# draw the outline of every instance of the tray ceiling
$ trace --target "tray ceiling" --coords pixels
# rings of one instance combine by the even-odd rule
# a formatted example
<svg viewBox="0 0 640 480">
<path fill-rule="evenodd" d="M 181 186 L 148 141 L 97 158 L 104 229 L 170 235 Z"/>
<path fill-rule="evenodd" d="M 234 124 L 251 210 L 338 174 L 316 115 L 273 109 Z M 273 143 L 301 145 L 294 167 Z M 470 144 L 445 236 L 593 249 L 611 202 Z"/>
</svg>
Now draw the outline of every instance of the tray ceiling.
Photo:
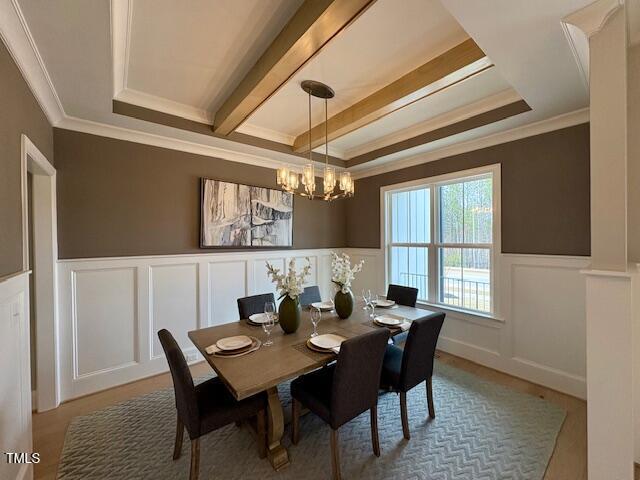
<svg viewBox="0 0 640 480">
<path fill-rule="evenodd" d="M 487 65 L 469 77 L 433 89 L 427 94 L 359 122 L 355 128 L 342 131 L 330 142 L 331 154 L 349 163 L 349 159 L 449 126 L 458 125 L 471 117 L 526 102 L 527 109 L 515 109 L 507 116 L 496 115 L 493 121 L 428 142 L 372 160 L 370 166 L 392 162 L 572 112 L 588 106 L 588 95 L 580 67 L 562 30 L 562 18 L 590 2 L 586 0 L 541 0 L 534 5 L 523 0 L 499 0 L 499 8 L 485 9 L 481 3 L 461 0 L 354 0 L 363 10 L 353 12 L 325 43 L 309 54 L 309 58 L 247 114 L 232 135 L 214 133 L 211 125 L 220 109 L 236 93 L 260 57 L 269 53 L 282 32 L 311 4 L 302 0 L 194 0 L 186 9 L 184 3 L 173 0 L 95 0 L 87 3 L 74 0 L 15 0 L 14 7 L 24 18 L 25 26 L 66 117 L 179 140 L 208 147 L 298 164 L 305 160 L 290 146 L 307 128 L 307 98 L 298 83 L 309 78 L 330 84 L 337 94 L 329 104 L 329 117 L 350 110 L 391 84 L 422 69 L 430 61 L 439 62 L 454 48 L 471 37 L 486 56 Z M 162 115 L 115 115 L 113 99 Z M 175 122 L 163 123 L 162 114 L 197 122 L 199 128 L 183 128 Z M 312 122 L 315 126 L 323 121 L 322 102 L 315 101 Z M 320 0 L 312 5 L 340 5 L 340 0 Z"/>
</svg>

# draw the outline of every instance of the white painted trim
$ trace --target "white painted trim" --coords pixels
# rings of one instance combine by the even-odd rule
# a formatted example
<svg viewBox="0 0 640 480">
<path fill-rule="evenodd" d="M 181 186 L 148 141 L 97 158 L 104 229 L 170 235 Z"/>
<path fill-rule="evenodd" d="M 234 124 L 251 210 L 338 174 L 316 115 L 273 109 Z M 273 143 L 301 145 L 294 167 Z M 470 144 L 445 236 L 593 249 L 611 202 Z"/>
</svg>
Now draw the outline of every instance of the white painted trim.
<svg viewBox="0 0 640 480">
<path fill-rule="evenodd" d="M 36 336 L 37 346 L 36 350 L 38 406 L 41 411 L 56 408 L 59 404 L 58 332 L 57 303 L 57 254 L 56 170 L 24 133 L 21 137 L 21 169 L 23 173 L 22 194 L 23 242 L 24 257 L 27 264 L 29 251 L 28 236 L 28 205 L 26 175 L 28 171 L 33 174 L 32 198 L 33 196 L 34 260 L 35 268 L 33 297 L 36 313 Z"/>
<path fill-rule="evenodd" d="M 562 22 L 577 26 L 581 30 L 589 37 L 599 32 L 604 26 L 608 20 L 619 8 L 624 7 L 624 0 L 597 0 L 564 18 Z"/>
<path fill-rule="evenodd" d="M 344 151 L 345 158 L 352 158 L 395 143 L 462 121 L 469 118 L 509 104 L 515 102 L 522 100 L 521 96 L 513 89 L 511 88 L 439 115 L 419 123 L 409 128 L 398 131 L 359 146 Z"/>
<path fill-rule="evenodd" d="M 428 185 L 431 189 L 431 225 L 430 229 L 431 241 L 429 245 L 429 266 L 437 271 L 438 263 L 436 256 L 438 246 L 442 246 L 442 242 L 437 242 L 438 204 L 435 200 L 435 188 L 439 185 L 452 181 L 461 181 L 466 178 L 490 174 L 492 178 L 492 198 L 493 218 L 492 229 L 493 243 L 487 245 L 491 253 L 491 311 L 485 313 L 453 307 L 429 301 L 422 302 L 427 308 L 431 306 L 451 312 L 456 312 L 483 321 L 503 321 L 501 315 L 500 288 L 495 288 L 500 284 L 501 220 L 501 164 L 493 164 L 485 166 L 429 177 L 422 178 L 391 185 L 386 185 L 380 188 L 380 244 L 385 266 L 384 271 L 384 279 L 385 285 L 389 284 L 389 271 L 390 261 L 388 254 L 389 220 L 387 198 L 391 192 L 409 190 Z M 430 281 L 428 287 L 430 297 L 435 298 L 438 289 L 437 284 L 433 281 L 434 275 L 429 274 Z M 459 246 L 466 247 L 466 243 Z"/>
<path fill-rule="evenodd" d="M 586 384 L 581 357 L 574 357 L 585 347 L 579 339 L 585 335 L 586 323 L 578 313 L 581 303 L 580 298 L 568 297 L 565 301 L 556 297 L 554 301 L 573 312 L 571 318 L 566 318 L 559 312 L 555 318 L 553 311 L 546 310 L 546 314 L 551 315 L 552 322 L 546 322 L 545 331 L 532 327 L 538 338 L 529 338 L 530 329 L 522 331 L 519 326 L 532 325 L 520 323 L 526 318 L 536 317 L 534 312 L 511 307 L 517 296 L 527 295 L 534 303 L 529 306 L 536 309 L 535 299 L 540 298 L 539 308 L 545 312 L 544 295 L 521 289 L 529 287 L 526 283 L 513 283 L 513 270 L 524 268 L 525 275 L 541 271 L 546 272 L 547 278 L 554 278 L 555 273 L 578 272 L 589 265 L 590 257 L 523 254 L 500 254 L 498 266 L 500 273 L 496 288 L 500 289 L 498 302 L 502 322 L 448 309 L 445 327 L 438 344 L 439 349 L 471 360 L 484 365 L 580 398 L 586 398 Z M 569 348 L 564 356 L 555 349 L 555 355 L 548 365 L 527 357 L 517 346 L 527 345 L 531 348 L 544 348 L 544 337 L 557 335 L 556 326 L 565 334 L 561 324 L 570 319 L 575 326 L 571 335 L 563 340 Z M 382 295 L 386 286 L 383 281 L 385 266 L 383 249 L 374 248 L 346 248 L 346 252 L 354 259 L 366 259 L 365 268 L 372 265 L 374 270 L 368 270 L 367 277 L 375 277 L 375 289 Z M 374 281 L 355 279 L 360 282 L 355 290 L 359 291 L 359 287 L 374 288 Z M 579 277 L 572 276 L 572 289 L 581 284 Z M 418 304 L 426 309 L 439 310 L 436 306 Z M 447 324 L 454 328 L 447 332 Z M 540 286 L 543 291 L 550 287 Z M 480 333 L 476 340 L 475 333 Z"/>
<path fill-rule="evenodd" d="M 308 161 L 304 158 L 277 152 L 273 152 L 268 156 L 236 151 L 225 148 L 203 144 L 115 126 L 66 116 L 57 127 L 64 129 L 132 142 L 221 159 L 252 165 L 275 169 L 285 165 L 294 170 L 300 171 Z M 318 169 L 324 165 L 319 162 L 314 162 Z M 336 167 L 338 171 L 343 169 Z M 225 142 L 229 141 L 217 139 Z"/>
<path fill-rule="evenodd" d="M 566 37 L 579 70 L 580 71 L 583 83 L 588 91 L 589 89 L 589 41 L 587 36 L 576 26 L 564 21 L 560 23 Z"/>
<path fill-rule="evenodd" d="M 115 99 L 127 103 L 135 105 L 152 110 L 190 120 L 200 123 L 211 125 L 213 121 L 213 117 L 211 113 L 205 110 L 157 96 L 138 91 L 128 87 L 126 87 L 115 95 Z"/>
<path fill-rule="evenodd" d="M 237 132 L 249 135 L 292 146 L 296 137 L 288 134 L 248 123 L 243 123 L 240 127 L 236 129 Z"/>
<path fill-rule="evenodd" d="M 537 122 L 525 125 L 509 130 L 445 147 L 404 159 L 383 164 L 379 161 L 370 162 L 357 166 L 349 168 L 354 178 L 358 179 L 390 172 L 472 151 L 537 135 L 589 122 L 589 109 L 585 108 Z M 375 162 L 376 166 L 368 166 Z"/>
<path fill-rule="evenodd" d="M 187 316 L 170 320 L 175 335 L 179 335 L 184 339 L 188 330 L 237 321 L 235 297 L 222 299 L 217 293 L 228 283 L 236 284 L 237 297 L 275 290 L 275 286 L 259 273 L 264 271 L 264 260 L 288 262 L 292 258 L 311 257 L 314 266 L 310 282 L 319 285 L 324 298 L 331 294 L 330 269 L 330 248 L 318 249 L 218 252 L 198 254 L 137 256 L 127 257 L 59 260 L 58 273 L 60 308 L 60 337 L 61 397 L 66 400 L 167 371 L 167 364 L 162 355 L 154 354 L 155 332 L 168 318 L 154 307 L 154 302 L 168 300 L 158 289 L 158 284 L 153 279 L 164 282 L 166 292 L 167 285 L 176 286 L 176 291 L 182 291 L 183 284 L 172 276 L 159 276 L 163 268 L 179 268 L 186 265 L 195 266 L 187 297 L 176 296 L 168 301 L 187 302 L 196 308 Z M 123 306 L 131 315 L 133 337 L 94 338 L 85 334 L 81 339 L 77 334 L 77 326 L 91 329 L 93 318 L 92 312 Z M 81 282 L 122 270 L 127 270 L 127 278 L 133 278 L 131 295 L 124 304 L 121 296 L 104 295 L 102 290 L 83 290 Z M 108 362 L 88 366 L 82 362 L 92 357 L 95 348 L 101 347 L 102 355 L 111 355 L 110 341 L 133 342 L 133 349 L 112 364 Z M 195 348 L 189 341 L 181 344 L 189 362 L 203 360 Z M 227 274 L 223 277 L 213 274 L 221 267 Z M 90 277 L 83 277 L 83 273 L 90 273 Z M 224 265 L 234 264 L 227 270 Z"/>
<path fill-rule="evenodd" d="M 130 0 L 111 0 L 110 4 L 111 22 L 112 71 L 113 75 L 113 97 L 115 97 L 126 88 L 127 83 L 130 40 L 130 32 L 133 8 Z"/>
<path fill-rule="evenodd" d="M 41 108 L 52 125 L 56 125 L 65 115 L 64 109 L 40 54 L 17 0 L 6 0 L 0 3 L 0 36 L 34 95 Z"/>
</svg>

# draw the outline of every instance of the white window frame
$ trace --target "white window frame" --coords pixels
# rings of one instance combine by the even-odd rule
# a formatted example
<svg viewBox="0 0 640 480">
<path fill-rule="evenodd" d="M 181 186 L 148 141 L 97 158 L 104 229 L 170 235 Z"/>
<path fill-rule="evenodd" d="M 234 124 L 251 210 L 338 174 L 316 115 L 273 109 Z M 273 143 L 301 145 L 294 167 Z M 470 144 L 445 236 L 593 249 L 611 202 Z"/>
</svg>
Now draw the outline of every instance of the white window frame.
<svg viewBox="0 0 640 480">
<path fill-rule="evenodd" d="M 389 284 L 391 268 L 391 241 L 390 237 L 392 221 L 391 203 L 390 199 L 392 193 L 430 188 L 431 211 L 430 218 L 431 222 L 430 243 L 393 243 L 393 246 L 407 246 L 427 248 L 429 265 L 428 278 L 428 299 L 419 299 L 419 305 L 434 306 L 440 309 L 462 312 L 475 316 L 499 319 L 499 262 L 501 251 L 501 170 L 500 163 L 486 166 L 390 185 L 381 188 L 380 210 L 381 214 L 381 244 L 383 248 L 385 272 L 384 271 L 385 285 Z M 481 176 L 492 175 L 492 202 L 493 214 L 492 235 L 493 243 L 480 248 L 487 248 L 490 252 L 491 273 L 490 271 L 491 297 L 490 312 L 467 309 L 438 301 L 439 266 L 437 257 L 439 248 L 477 248 L 482 244 L 440 243 L 439 220 L 439 201 L 436 187 L 450 183 L 454 183 Z"/>
</svg>

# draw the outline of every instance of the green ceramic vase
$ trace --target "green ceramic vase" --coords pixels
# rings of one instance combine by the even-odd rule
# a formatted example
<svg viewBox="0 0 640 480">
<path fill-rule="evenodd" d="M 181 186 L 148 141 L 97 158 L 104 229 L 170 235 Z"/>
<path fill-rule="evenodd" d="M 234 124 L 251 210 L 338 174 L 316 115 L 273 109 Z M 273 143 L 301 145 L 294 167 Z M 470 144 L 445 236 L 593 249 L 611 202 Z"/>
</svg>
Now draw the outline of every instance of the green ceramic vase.
<svg viewBox="0 0 640 480">
<path fill-rule="evenodd" d="M 278 312 L 279 316 L 278 318 L 280 326 L 284 332 L 288 334 L 293 333 L 299 328 L 301 316 L 301 309 L 298 296 L 295 300 L 288 296 L 284 297 L 279 306 Z"/>
<path fill-rule="evenodd" d="M 334 300 L 335 308 L 336 312 L 341 319 L 346 319 L 352 314 L 354 305 L 354 297 L 350 290 L 348 293 L 344 293 L 339 289 L 335 296 Z"/>
</svg>

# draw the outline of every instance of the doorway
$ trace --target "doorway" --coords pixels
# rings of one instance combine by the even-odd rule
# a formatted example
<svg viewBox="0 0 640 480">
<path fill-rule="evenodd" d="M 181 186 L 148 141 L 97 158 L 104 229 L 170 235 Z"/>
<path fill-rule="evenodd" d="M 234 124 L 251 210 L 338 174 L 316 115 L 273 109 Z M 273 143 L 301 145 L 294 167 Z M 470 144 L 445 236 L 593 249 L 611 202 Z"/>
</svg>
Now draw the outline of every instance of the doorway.
<svg viewBox="0 0 640 480">
<path fill-rule="evenodd" d="M 57 304 L 56 278 L 57 272 L 57 226 L 56 203 L 56 170 L 24 133 L 21 139 L 22 153 L 21 157 L 23 240 L 23 265 L 25 270 L 32 270 L 30 297 L 33 312 L 32 343 L 35 347 L 35 355 L 31 356 L 36 366 L 32 370 L 35 374 L 34 387 L 36 391 L 33 408 L 42 411 L 53 409 L 59 405 L 59 386 Z"/>
</svg>

